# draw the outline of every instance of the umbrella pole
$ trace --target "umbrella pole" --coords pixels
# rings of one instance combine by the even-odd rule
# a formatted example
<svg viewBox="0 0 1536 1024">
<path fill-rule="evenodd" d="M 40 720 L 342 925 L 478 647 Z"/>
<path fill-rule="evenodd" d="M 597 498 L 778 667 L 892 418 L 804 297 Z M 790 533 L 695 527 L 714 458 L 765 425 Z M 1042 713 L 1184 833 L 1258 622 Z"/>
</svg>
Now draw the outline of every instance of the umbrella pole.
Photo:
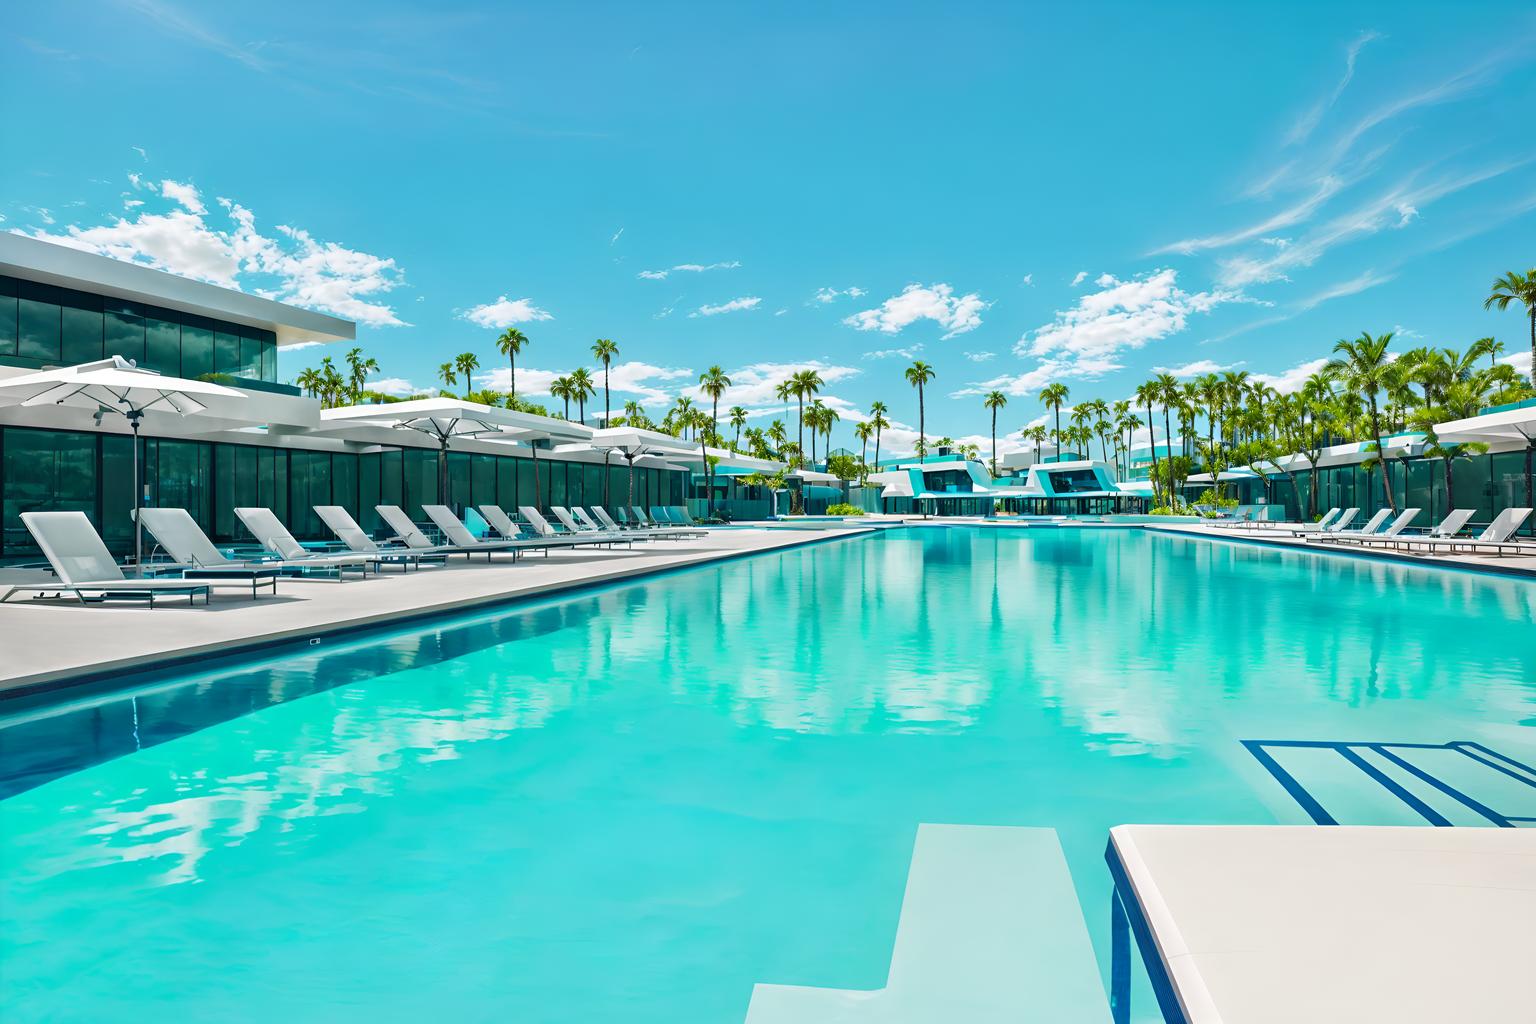
<svg viewBox="0 0 1536 1024">
<path fill-rule="evenodd" d="M 142 485 L 140 481 L 139 434 L 141 414 L 136 411 L 126 414 L 133 433 L 132 481 L 134 496 L 133 520 L 134 524 L 134 575 L 142 579 L 144 575 L 142 555 L 142 528 L 141 519 Z"/>
<path fill-rule="evenodd" d="M 443 439 L 440 443 L 439 462 L 439 503 L 451 506 L 448 496 L 448 474 L 447 451 L 447 441 Z"/>
</svg>

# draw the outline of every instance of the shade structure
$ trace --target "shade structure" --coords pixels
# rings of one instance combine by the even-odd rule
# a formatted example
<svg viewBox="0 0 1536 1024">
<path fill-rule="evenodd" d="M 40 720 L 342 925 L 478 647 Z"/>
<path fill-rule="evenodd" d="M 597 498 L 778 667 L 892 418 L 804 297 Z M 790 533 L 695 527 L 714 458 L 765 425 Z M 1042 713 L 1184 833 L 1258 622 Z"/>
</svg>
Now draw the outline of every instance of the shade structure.
<svg viewBox="0 0 1536 1024">
<path fill-rule="evenodd" d="M 528 444 L 537 459 L 537 444 L 586 441 L 595 431 L 579 423 L 451 398 L 441 397 L 375 405 L 352 406 L 321 411 L 321 428 L 323 432 L 343 435 L 365 433 L 381 428 L 412 431 L 434 439 L 439 448 L 439 496 L 446 504 L 448 487 L 447 453 L 454 438 L 475 438 Z"/>
<path fill-rule="evenodd" d="M 1436 436 L 1444 443 L 1480 442 L 1490 444 L 1517 442 L 1524 445 L 1524 471 L 1527 507 L 1536 505 L 1536 487 L 1533 483 L 1533 454 L 1536 450 L 1536 406 L 1527 406 L 1441 423 L 1435 427 Z"/>
<path fill-rule="evenodd" d="M 142 528 L 138 521 L 144 493 L 140 479 L 138 435 L 145 415 L 164 414 L 187 416 L 205 412 L 208 408 L 200 399 L 245 399 L 242 391 L 206 381 L 166 376 L 152 370 L 137 367 L 133 362 L 115 355 L 107 359 L 35 373 L 0 381 L 0 398 L 19 398 L 23 408 L 54 405 L 93 409 L 98 423 L 107 415 L 123 415 L 133 432 L 134 550 L 134 571 L 142 576 Z"/>
</svg>

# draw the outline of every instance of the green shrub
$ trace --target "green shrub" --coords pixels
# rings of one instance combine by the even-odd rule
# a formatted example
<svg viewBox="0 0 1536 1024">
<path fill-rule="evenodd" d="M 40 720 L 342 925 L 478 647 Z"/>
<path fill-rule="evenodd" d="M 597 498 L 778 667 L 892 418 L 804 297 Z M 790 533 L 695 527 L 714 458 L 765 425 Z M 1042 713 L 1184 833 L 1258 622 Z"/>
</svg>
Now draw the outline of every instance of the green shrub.
<svg viewBox="0 0 1536 1024">
<path fill-rule="evenodd" d="M 863 508 L 847 503 L 836 503 L 828 506 L 826 514 L 834 516 L 842 516 L 853 517 L 864 516 L 866 513 Z"/>
</svg>

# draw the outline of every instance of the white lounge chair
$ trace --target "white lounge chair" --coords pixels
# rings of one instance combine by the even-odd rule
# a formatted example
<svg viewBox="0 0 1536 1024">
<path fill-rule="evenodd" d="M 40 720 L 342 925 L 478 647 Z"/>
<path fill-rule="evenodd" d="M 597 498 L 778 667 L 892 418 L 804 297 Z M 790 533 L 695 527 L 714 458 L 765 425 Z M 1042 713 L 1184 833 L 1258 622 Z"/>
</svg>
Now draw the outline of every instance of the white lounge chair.
<svg viewBox="0 0 1536 1024">
<path fill-rule="evenodd" d="M 1340 515 L 1342 510 L 1337 507 L 1333 507 L 1314 523 L 1283 523 L 1267 521 L 1248 521 L 1225 523 L 1213 523 L 1208 525 L 1230 529 L 1265 529 L 1287 531 L 1295 534 L 1321 532 L 1333 524 L 1334 519 Z"/>
<path fill-rule="evenodd" d="M 259 588 L 265 586 L 275 594 L 277 578 L 287 572 L 302 571 L 308 563 L 293 563 L 281 560 L 253 561 L 228 558 L 214 545 L 187 510 L 180 508 L 144 508 L 139 510 L 139 519 L 145 529 L 182 569 L 183 578 L 249 583 L 253 599 L 259 596 Z"/>
<path fill-rule="evenodd" d="M 1358 536 L 1368 536 L 1377 534 L 1391 516 L 1391 509 L 1382 509 L 1374 513 L 1364 526 L 1354 530 L 1347 530 L 1342 526 L 1324 531 L 1323 536 L 1345 537 Z"/>
<path fill-rule="evenodd" d="M 454 547 L 469 553 L 485 553 L 488 562 L 494 553 L 508 551 L 516 558 L 519 551 L 530 546 L 523 542 L 508 540 L 489 540 L 476 537 L 446 505 L 422 505 L 423 510 Z"/>
<path fill-rule="evenodd" d="M 631 539 L 619 535 L 593 534 L 568 528 L 568 532 L 563 533 L 552 526 L 537 509 L 531 506 L 519 506 L 518 512 L 530 525 L 541 538 L 558 538 L 566 540 L 573 545 L 598 546 L 611 546 L 618 543 L 631 544 Z"/>
<path fill-rule="evenodd" d="M 1419 514 L 1422 510 L 1418 508 L 1411 508 L 1401 511 L 1384 529 L 1373 531 L 1370 523 L 1358 533 L 1351 531 L 1305 538 L 1310 541 L 1315 540 L 1321 543 L 1368 543 L 1390 538 L 1395 539 Z M 1382 510 L 1373 518 L 1372 524 L 1390 514 L 1386 510 Z"/>
<path fill-rule="evenodd" d="M 1453 538 L 1458 534 L 1474 513 L 1473 510 L 1459 509 L 1451 512 L 1438 524 L 1421 533 L 1411 533 L 1404 529 L 1393 535 L 1389 530 L 1376 537 L 1364 537 L 1355 539 L 1354 543 L 1369 546 L 1391 547 L 1399 549 L 1429 540 Z"/>
<path fill-rule="evenodd" d="M 418 569 L 423 561 L 446 562 L 447 551 L 421 550 L 406 548 L 392 548 L 379 545 L 359 526 L 348 511 L 343 506 L 314 506 L 315 512 L 321 519 L 352 552 L 375 555 L 381 567 L 388 564 L 400 565 L 403 572 Z"/>
<path fill-rule="evenodd" d="M 11 585 L 0 598 L 0 604 L 19 592 L 46 594 L 72 593 L 82 604 L 111 598 L 145 600 L 153 607 L 157 595 L 170 594 L 186 595 L 190 605 L 200 593 L 208 603 L 211 590 L 210 583 L 163 578 L 127 579 L 84 512 L 76 511 L 21 512 L 20 518 L 50 564 L 59 582 Z"/>
<path fill-rule="evenodd" d="M 564 535 L 583 538 L 593 542 L 603 539 L 610 543 L 621 543 L 631 547 L 635 538 L 633 534 L 612 533 L 578 522 L 569 509 L 561 506 L 551 506 L 551 510 L 566 531 Z"/>
<path fill-rule="evenodd" d="M 365 579 L 370 567 L 377 567 L 377 560 L 368 554 L 344 553 L 335 554 L 310 552 L 301 545 L 282 524 L 271 509 L 264 507 L 238 507 L 233 510 L 248 530 L 264 547 L 292 566 L 301 566 L 307 570 L 332 571 L 338 581 L 344 580 L 346 570 L 357 570 Z"/>
<path fill-rule="evenodd" d="M 461 554 L 468 560 L 470 556 L 480 553 L 486 554 L 488 562 L 492 549 L 479 546 L 467 547 L 457 544 L 437 544 L 425 535 L 399 506 L 379 505 L 375 508 L 385 523 L 408 548 L 421 552 L 446 555 Z"/>
<path fill-rule="evenodd" d="M 1491 550 L 1495 555 L 1502 556 L 1508 554 L 1536 555 L 1536 543 L 1511 540 L 1518 529 L 1532 513 L 1532 508 L 1508 508 L 1499 513 L 1486 529 L 1476 537 L 1468 538 L 1455 537 L 1443 539 L 1432 539 L 1422 538 L 1408 542 L 1412 551 L 1422 547 L 1425 553 L 1455 553 L 1459 551 L 1482 553 Z"/>
<path fill-rule="evenodd" d="M 479 513 L 502 539 L 519 542 L 534 550 L 542 550 L 547 557 L 550 549 L 576 547 L 579 541 L 559 536 L 549 537 L 541 537 L 532 532 L 532 528 L 525 530 L 517 523 L 499 506 L 487 504 L 476 506 Z"/>
<path fill-rule="evenodd" d="M 674 528 L 626 527 L 619 523 L 601 506 L 593 506 L 590 511 L 609 532 L 623 532 L 634 536 L 667 539 L 687 538 L 705 533 L 703 529 Z"/>
</svg>

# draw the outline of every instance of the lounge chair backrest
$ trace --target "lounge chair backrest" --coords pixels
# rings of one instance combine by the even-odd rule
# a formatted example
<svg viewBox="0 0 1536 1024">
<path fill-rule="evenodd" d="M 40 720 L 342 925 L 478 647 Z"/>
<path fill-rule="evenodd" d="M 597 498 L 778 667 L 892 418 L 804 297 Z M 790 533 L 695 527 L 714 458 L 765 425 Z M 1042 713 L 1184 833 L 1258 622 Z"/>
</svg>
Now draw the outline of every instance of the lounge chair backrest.
<svg viewBox="0 0 1536 1024">
<path fill-rule="evenodd" d="M 423 510 L 453 545 L 461 547 L 476 547 L 480 542 L 452 512 L 446 505 L 423 505 Z"/>
<path fill-rule="evenodd" d="M 1475 513 L 1472 509 L 1455 509 L 1443 521 L 1428 532 L 1431 537 L 1449 538 L 1456 537 Z"/>
<path fill-rule="evenodd" d="M 1373 535 L 1377 534 L 1382 526 L 1391 515 L 1391 509 L 1381 509 L 1376 512 L 1358 532 L 1363 535 Z"/>
<path fill-rule="evenodd" d="M 314 510 L 321 519 L 350 550 L 361 553 L 374 553 L 380 550 L 376 542 L 361 529 L 347 510 L 341 506 L 314 506 Z"/>
<path fill-rule="evenodd" d="M 567 508 L 559 506 L 551 506 L 551 510 L 563 526 L 572 533 L 588 532 L 584 528 L 573 519 L 570 512 Z"/>
<path fill-rule="evenodd" d="M 408 547 L 420 549 L 433 547 L 431 540 L 423 533 L 400 507 L 392 505 L 377 505 L 376 510 L 384 521 Z"/>
<path fill-rule="evenodd" d="M 509 540 L 524 539 L 520 528 L 506 513 L 500 506 L 486 504 L 477 506 L 480 513 L 494 530 L 503 538 Z"/>
<path fill-rule="evenodd" d="M 1328 532 L 1338 532 L 1344 529 L 1359 513 L 1359 508 L 1349 508 L 1344 511 L 1339 519 L 1329 526 L 1324 529 Z"/>
<path fill-rule="evenodd" d="M 181 508 L 145 508 L 139 510 L 140 520 L 145 528 L 176 562 L 184 565 L 205 567 L 231 564 L 231 560 L 221 553 L 187 511 Z"/>
<path fill-rule="evenodd" d="M 125 577 L 85 513 L 78 511 L 21 512 L 21 519 L 61 581 L 72 584 L 121 580 Z"/>
<path fill-rule="evenodd" d="M 551 537 L 556 535 L 556 531 L 535 507 L 529 506 L 519 506 L 519 513 L 530 524 L 538 535 L 544 537 Z"/>
<path fill-rule="evenodd" d="M 620 526 L 608 512 L 602 506 L 593 506 L 591 509 L 592 514 L 600 521 L 603 527 L 610 531 L 616 532 L 620 530 Z"/>
<path fill-rule="evenodd" d="M 1317 529 L 1326 529 L 1341 512 L 1341 508 L 1333 507 L 1318 520 L 1317 525 Z"/>
<path fill-rule="evenodd" d="M 1477 538 L 1479 542 L 1496 543 L 1505 543 L 1531 514 L 1532 508 L 1508 508 L 1501 512 Z"/>
<path fill-rule="evenodd" d="M 630 511 L 637 524 L 641 526 L 647 526 L 652 525 L 642 509 L 638 506 L 631 506 Z"/>
<path fill-rule="evenodd" d="M 264 507 L 241 507 L 234 510 L 245 526 L 264 547 L 286 559 L 304 558 L 309 553 L 292 536 L 282 524 L 271 509 Z"/>
<path fill-rule="evenodd" d="M 1422 510 L 1418 508 L 1410 508 L 1402 511 L 1388 526 L 1380 535 L 1384 536 L 1395 537 L 1415 519 Z"/>
<path fill-rule="evenodd" d="M 669 510 L 673 516 L 675 521 L 690 526 L 696 526 L 697 524 L 688 511 L 686 506 L 680 506 L 676 507 L 671 507 Z"/>
<path fill-rule="evenodd" d="M 572 507 L 571 511 L 576 520 L 582 523 L 590 530 L 596 532 L 602 532 L 605 528 L 594 520 L 591 515 L 586 509 L 579 507 Z"/>
<path fill-rule="evenodd" d="M 649 514 L 652 520 L 659 523 L 670 523 L 674 522 L 668 510 L 663 507 L 657 506 L 652 506 L 649 510 Z"/>
</svg>

